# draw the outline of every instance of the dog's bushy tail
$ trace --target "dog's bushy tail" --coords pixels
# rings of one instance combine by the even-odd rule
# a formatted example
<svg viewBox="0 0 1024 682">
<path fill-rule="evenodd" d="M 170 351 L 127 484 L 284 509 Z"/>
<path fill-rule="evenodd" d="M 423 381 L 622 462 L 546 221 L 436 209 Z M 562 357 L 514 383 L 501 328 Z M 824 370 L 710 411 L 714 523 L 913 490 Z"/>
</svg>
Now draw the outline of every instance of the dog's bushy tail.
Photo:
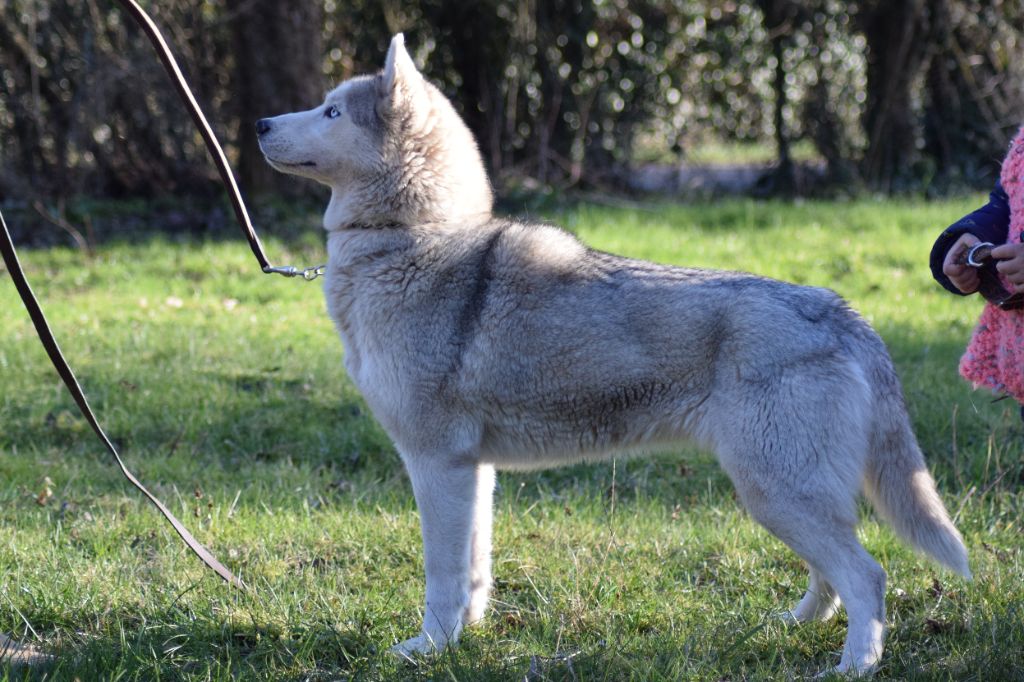
<svg viewBox="0 0 1024 682">
<path fill-rule="evenodd" d="M 953 524 L 937 491 L 935 483 L 925 465 L 924 459 L 911 427 L 900 384 L 881 340 L 876 338 L 881 348 L 871 353 L 869 368 L 873 398 L 873 425 L 864 483 L 865 492 L 877 510 L 903 539 L 965 578 L 971 577 L 967 553 L 962 537 Z"/>
</svg>

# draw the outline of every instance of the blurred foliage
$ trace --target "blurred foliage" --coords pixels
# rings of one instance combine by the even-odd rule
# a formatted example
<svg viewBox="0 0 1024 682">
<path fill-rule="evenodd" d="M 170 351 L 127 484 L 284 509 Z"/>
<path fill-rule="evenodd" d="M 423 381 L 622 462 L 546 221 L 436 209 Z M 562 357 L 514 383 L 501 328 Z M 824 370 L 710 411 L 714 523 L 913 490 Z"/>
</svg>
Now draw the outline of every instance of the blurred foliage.
<svg viewBox="0 0 1024 682">
<path fill-rule="evenodd" d="M 612 185 L 637 162 L 684 160 L 706 142 L 773 143 L 783 159 L 792 143 L 810 141 L 824 163 L 824 178 L 840 185 L 884 190 L 992 182 L 1002 151 L 1024 113 L 1024 67 L 1016 58 L 1024 31 L 1024 5 L 1002 0 L 678 0 L 487 0 L 460 4 L 444 0 L 374 1 L 302 0 L 270 16 L 266 0 L 171 0 L 146 4 L 170 40 L 207 113 L 246 178 L 257 178 L 258 155 L 251 153 L 251 122 L 333 82 L 380 67 L 390 35 L 402 30 L 418 64 L 454 101 L 475 133 L 496 179 L 527 176 L 554 187 Z M 0 0 L 0 201 L 21 193 L 55 196 L 89 193 L 108 196 L 213 191 L 212 172 L 200 143 L 143 36 L 110 1 Z M 296 33 L 320 49 L 322 69 L 310 68 L 307 82 L 296 76 Z M 259 88 L 249 87 L 261 49 L 267 58 L 257 71 Z M 268 23 L 287 22 L 287 31 L 268 30 Z M 272 102 L 266 92 L 283 93 Z"/>
<path fill-rule="evenodd" d="M 117 7 L 103 0 L 49 3 L 36 0 L 0 1 L 0 182 L 0 199 L 12 192 L 56 195 L 85 193 L 116 196 L 169 190 L 186 192 L 199 190 L 214 173 L 204 161 L 205 150 L 143 35 Z M 231 139 L 236 135 L 230 118 L 221 116 L 230 97 L 231 73 L 223 67 L 231 53 L 230 36 L 222 30 L 224 19 L 211 4 L 198 2 L 166 2 L 148 7 L 186 67 L 193 87 L 219 134 Z"/>
</svg>

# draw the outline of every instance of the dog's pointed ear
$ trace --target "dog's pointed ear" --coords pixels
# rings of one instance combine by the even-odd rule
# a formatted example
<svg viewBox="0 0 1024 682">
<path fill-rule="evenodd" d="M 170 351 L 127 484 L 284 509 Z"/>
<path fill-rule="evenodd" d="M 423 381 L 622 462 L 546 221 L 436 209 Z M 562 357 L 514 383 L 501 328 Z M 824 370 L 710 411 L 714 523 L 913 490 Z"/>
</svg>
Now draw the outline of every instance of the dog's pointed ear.
<svg viewBox="0 0 1024 682">
<path fill-rule="evenodd" d="M 422 78 L 405 47 L 404 36 L 401 32 L 392 38 L 386 58 L 384 68 L 378 80 L 378 91 L 380 103 L 386 107 L 390 107 L 402 90 L 407 90 Z"/>
</svg>

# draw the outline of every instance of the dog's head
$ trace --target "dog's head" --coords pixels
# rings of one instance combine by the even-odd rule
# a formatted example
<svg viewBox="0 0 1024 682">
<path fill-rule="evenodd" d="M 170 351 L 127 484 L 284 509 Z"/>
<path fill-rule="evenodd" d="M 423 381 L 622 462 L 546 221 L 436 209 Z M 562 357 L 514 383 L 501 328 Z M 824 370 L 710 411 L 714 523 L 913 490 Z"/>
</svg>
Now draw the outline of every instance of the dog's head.
<svg viewBox="0 0 1024 682">
<path fill-rule="evenodd" d="M 323 104 L 311 110 L 262 119 L 256 123 L 259 143 L 268 162 L 277 170 L 314 179 L 331 187 L 334 195 L 324 225 L 329 230 L 353 225 L 412 224 L 452 221 L 491 212 L 492 201 L 491 189 L 476 143 L 449 101 L 419 73 L 405 48 L 402 33 L 392 39 L 383 70 L 375 76 L 359 76 L 346 81 L 328 94 Z"/>
</svg>

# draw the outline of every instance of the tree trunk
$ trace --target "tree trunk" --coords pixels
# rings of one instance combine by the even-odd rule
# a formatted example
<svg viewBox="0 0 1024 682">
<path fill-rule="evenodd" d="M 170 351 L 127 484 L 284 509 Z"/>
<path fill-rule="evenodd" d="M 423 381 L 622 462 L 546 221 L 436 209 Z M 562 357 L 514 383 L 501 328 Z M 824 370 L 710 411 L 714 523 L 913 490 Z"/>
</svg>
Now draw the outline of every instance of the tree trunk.
<svg viewBox="0 0 1024 682">
<path fill-rule="evenodd" d="M 926 0 L 906 0 L 899 2 L 888 0 L 866 0 L 860 3 L 856 17 L 867 44 L 867 98 L 863 122 L 868 144 L 862 162 L 862 177 L 870 186 L 889 192 L 900 175 L 905 175 L 916 157 L 917 128 L 912 96 L 914 83 L 926 66 L 929 55 L 929 34 L 931 26 L 931 13 Z"/>
<path fill-rule="evenodd" d="M 253 125 L 260 118 L 311 108 L 320 103 L 324 93 L 322 67 L 322 48 L 323 4 L 314 0 L 293 0 L 286 2 L 271 0 L 226 0 L 227 10 L 234 16 L 233 27 L 235 50 L 234 80 L 239 121 L 238 142 L 239 150 L 238 169 L 242 188 L 251 194 L 264 193 L 282 186 L 274 171 L 267 165 L 259 149 Z"/>
<path fill-rule="evenodd" d="M 769 38 L 772 54 L 776 62 L 772 84 L 774 96 L 773 123 L 778 159 L 778 166 L 772 174 L 771 181 L 773 193 L 789 196 L 795 193 L 796 187 L 795 172 L 790 149 L 790 141 L 785 122 L 785 110 L 787 106 L 785 49 L 791 38 L 794 26 L 802 19 L 801 8 L 790 0 L 759 0 L 758 4 L 762 10 L 764 26 Z"/>
<path fill-rule="evenodd" d="M 776 63 L 773 85 L 775 97 L 774 110 L 773 114 L 778 158 L 778 167 L 775 174 L 775 189 L 777 193 L 786 196 L 792 195 L 796 190 L 795 174 L 790 149 L 790 143 L 785 123 L 785 108 L 787 104 L 786 87 L 786 70 L 784 62 L 784 44 L 785 38 L 779 32 L 772 36 L 772 50 Z"/>
</svg>

